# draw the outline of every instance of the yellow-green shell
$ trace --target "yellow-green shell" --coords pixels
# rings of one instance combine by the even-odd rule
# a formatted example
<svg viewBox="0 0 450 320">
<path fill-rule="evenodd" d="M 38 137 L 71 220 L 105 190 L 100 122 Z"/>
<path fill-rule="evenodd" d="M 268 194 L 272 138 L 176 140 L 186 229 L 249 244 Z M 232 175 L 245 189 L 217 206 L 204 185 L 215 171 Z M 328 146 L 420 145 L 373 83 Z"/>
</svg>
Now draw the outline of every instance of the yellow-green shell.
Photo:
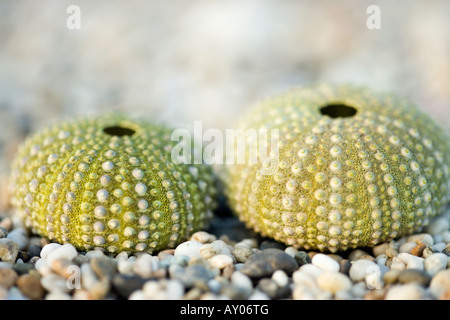
<svg viewBox="0 0 450 320">
<path fill-rule="evenodd" d="M 262 174 L 263 163 L 256 164 L 226 165 L 224 177 L 226 191 L 231 207 L 247 225 L 264 235 L 293 246 L 332 252 L 363 246 L 368 246 L 416 231 L 429 222 L 430 218 L 440 213 L 450 198 L 450 149 L 449 138 L 431 119 L 406 99 L 391 94 L 374 92 L 368 89 L 349 85 L 329 85 L 323 84 L 307 88 L 296 89 L 270 99 L 250 111 L 239 124 L 239 128 L 248 129 L 266 128 L 279 130 L 279 156 L 276 170 L 271 174 Z M 321 108 L 331 105 L 344 105 L 356 109 L 356 115 L 345 117 L 331 117 L 321 113 Z"/>
<path fill-rule="evenodd" d="M 216 191 L 210 166 L 202 165 L 175 164 L 171 158 L 171 150 L 175 143 L 171 141 L 171 130 L 164 126 L 129 118 L 122 115 L 110 115 L 64 122 L 44 129 L 26 139 L 13 162 L 10 183 L 13 205 L 28 227 L 37 233 L 57 242 L 70 243 L 82 251 L 99 247 L 113 253 L 123 251 L 141 251 L 152 252 L 174 246 L 204 226 L 213 213 Z"/>
</svg>

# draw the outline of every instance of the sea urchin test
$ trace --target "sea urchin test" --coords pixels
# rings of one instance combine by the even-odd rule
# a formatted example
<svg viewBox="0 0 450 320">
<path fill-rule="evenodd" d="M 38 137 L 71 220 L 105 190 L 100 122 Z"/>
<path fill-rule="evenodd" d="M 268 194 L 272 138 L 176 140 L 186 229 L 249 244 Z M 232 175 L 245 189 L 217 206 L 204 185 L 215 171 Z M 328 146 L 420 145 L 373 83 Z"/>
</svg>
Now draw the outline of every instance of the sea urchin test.
<svg viewBox="0 0 450 320">
<path fill-rule="evenodd" d="M 450 149 L 449 138 L 430 118 L 405 98 L 386 93 L 378 93 L 366 88 L 344 85 L 318 85 L 313 87 L 297 89 L 269 99 L 250 111 L 239 124 L 239 128 L 274 128 L 279 130 L 279 153 L 272 160 L 278 167 L 270 174 L 261 174 L 268 162 L 260 162 L 255 165 L 224 165 L 226 191 L 231 207 L 246 225 L 262 234 L 296 247 L 334 252 L 350 248 L 373 245 L 397 237 L 415 232 L 428 223 L 432 217 L 440 213 L 450 198 Z"/>
<path fill-rule="evenodd" d="M 36 233 L 62 243 L 71 243 L 82 251 L 100 247 L 112 253 L 122 251 L 142 251 L 151 252 L 174 246 L 191 235 L 195 231 L 202 228 L 211 216 L 214 208 L 216 191 L 211 168 L 202 164 L 195 165 L 175 164 L 171 157 L 171 150 L 174 144 L 170 139 L 171 129 L 162 126 L 114 114 L 95 118 L 64 122 L 47 128 L 27 138 L 20 148 L 12 166 L 10 185 L 13 205 L 28 227 Z"/>
</svg>

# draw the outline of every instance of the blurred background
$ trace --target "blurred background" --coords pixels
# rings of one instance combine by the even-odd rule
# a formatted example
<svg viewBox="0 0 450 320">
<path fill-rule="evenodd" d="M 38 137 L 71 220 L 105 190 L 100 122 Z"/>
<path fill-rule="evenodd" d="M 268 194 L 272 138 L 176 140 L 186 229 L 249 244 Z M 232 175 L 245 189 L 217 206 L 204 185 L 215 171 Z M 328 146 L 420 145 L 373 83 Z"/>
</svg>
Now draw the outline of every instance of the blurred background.
<svg viewBox="0 0 450 320">
<path fill-rule="evenodd" d="M 240 114 L 258 101 L 294 86 L 310 84 L 318 81 L 351 82 L 407 95 L 450 133 L 450 0 L 367 1 L 363 0 L 164 0 L 93 1 L 63 0 L 5 0 L 0 3 L 0 175 L 6 176 L 17 146 L 27 134 L 55 121 L 79 115 L 101 113 L 110 110 L 122 110 L 176 126 L 188 127 L 196 120 L 203 120 L 203 128 L 231 128 Z M 366 27 L 368 5 L 377 4 L 381 10 L 381 30 L 371 30 Z M 80 7 L 81 29 L 70 30 L 66 24 L 69 15 L 65 11 L 72 3 Z"/>
</svg>

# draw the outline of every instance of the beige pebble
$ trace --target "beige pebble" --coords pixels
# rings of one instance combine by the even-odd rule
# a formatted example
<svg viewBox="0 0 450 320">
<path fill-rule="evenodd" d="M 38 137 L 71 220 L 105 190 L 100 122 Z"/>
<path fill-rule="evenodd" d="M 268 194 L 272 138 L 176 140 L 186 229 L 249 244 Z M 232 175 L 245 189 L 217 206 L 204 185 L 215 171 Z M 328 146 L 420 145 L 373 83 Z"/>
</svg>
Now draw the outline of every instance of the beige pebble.
<svg viewBox="0 0 450 320">
<path fill-rule="evenodd" d="M 204 231 L 200 231 L 196 232 L 192 235 L 190 240 L 198 241 L 199 242 L 204 244 L 206 243 L 210 243 L 218 239 L 217 238 L 215 235 L 214 235 Z"/>
<path fill-rule="evenodd" d="M 252 249 L 248 247 L 244 246 L 235 246 L 235 247 L 232 253 L 236 260 L 241 263 L 245 263 L 245 262 L 253 253 Z"/>
<path fill-rule="evenodd" d="M 222 269 L 233 264 L 233 258 L 229 255 L 224 254 L 220 254 L 214 256 L 208 260 L 211 266 L 215 267 L 219 269 Z"/>
<path fill-rule="evenodd" d="M 429 286 L 429 289 L 431 293 L 435 298 L 439 298 L 442 295 L 447 291 L 450 290 L 450 269 L 445 269 L 447 270 L 442 270 L 437 273 L 432 279 Z"/>
<path fill-rule="evenodd" d="M 425 292 L 423 288 L 419 285 L 415 283 L 408 283 L 410 284 L 399 285 L 395 285 L 390 288 L 387 293 L 385 297 L 386 300 L 422 300 L 425 296 Z"/>
<path fill-rule="evenodd" d="M 432 246 L 434 243 L 433 237 L 429 234 L 425 233 L 420 233 L 422 234 L 417 234 L 409 236 L 408 239 L 409 242 L 414 242 L 419 243 L 420 241 L 424 242 L 427 246 Z"/>
<path fill-rule="evenodd" d="M 345 275 L 341 273 L 333 271 L 326 271 L 318 276 L 317 281 L 317 285 L 323 290 L 329 291 L 334 294 L 339 291 L 344 291 L 352 289 L 352 283 L 350 279 Z"/>
</svg>

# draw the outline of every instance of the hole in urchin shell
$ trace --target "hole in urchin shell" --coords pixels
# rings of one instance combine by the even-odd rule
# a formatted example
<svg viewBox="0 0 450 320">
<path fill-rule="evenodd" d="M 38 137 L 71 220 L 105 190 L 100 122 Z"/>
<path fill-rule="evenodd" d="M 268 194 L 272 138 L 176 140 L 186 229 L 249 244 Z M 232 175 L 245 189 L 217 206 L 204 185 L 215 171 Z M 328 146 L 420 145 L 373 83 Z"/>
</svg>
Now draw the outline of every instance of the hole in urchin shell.
<svg viewBox="0 0 450 320">
<path fill-rule="evenodd" d="M 107 127 L 102 130 L 107 134 L 114 136 L 129 136 L 133 135 L 136 131 L 132 129 L 119 126 L 110 126 L 112 127 Z"/>
<path fill-rule="evenodd" d="M 330 104 L 324 106 L 320 108 L 320 111 L 322 115 L 326 115 L 332 118 L 345 117 L 350 117 L 354 116 L 357 112 L 357 110 L 353 107 L 342 104 Z"/>
</svg>

